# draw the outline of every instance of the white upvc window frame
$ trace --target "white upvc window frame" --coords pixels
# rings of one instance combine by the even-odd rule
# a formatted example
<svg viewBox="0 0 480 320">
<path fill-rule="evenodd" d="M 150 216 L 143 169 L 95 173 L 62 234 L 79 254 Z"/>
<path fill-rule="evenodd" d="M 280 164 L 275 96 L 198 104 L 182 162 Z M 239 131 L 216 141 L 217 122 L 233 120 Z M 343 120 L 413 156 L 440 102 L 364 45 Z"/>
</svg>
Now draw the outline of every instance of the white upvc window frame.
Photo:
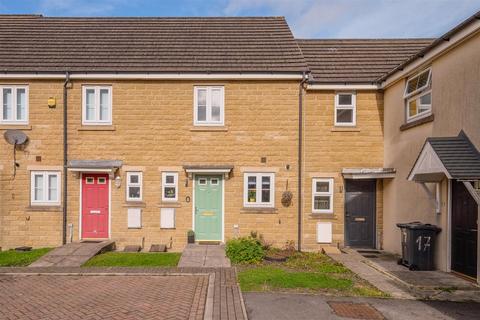
<svg viewBox="0 0 480 320">
<path fill-rule="evenodd" d="M 162 202 L 177 202 L 178 200 L 178 172 L 162 172 Z M 175 188 L 175 196 L 174 198 L 170 198 L 166 197 L 165 188 L 168 188 L 167 187 L 171 188 Z M 167 176 L 173 176 L 174 178 L 174 182 L 172 183 L 167 183 Z"/>
<path fill-rule="evenodd" d="M 331 214 L 335 211 L 333 209 L 334 193 L 334 179 L 332 178 L 312 178 L 312 213 L 324 213 Z M 327 209 L 316 209 L 315 206 L 315 196 L 320 196 L 329 197 L 330 199 L 329 204 L 330 202 L 329 208 Z M 318 182 L 327 182 L 329 185 L 329 191 L 327 192 L 318 192 L 316 188 L 316 183 Z"/>
<path fill-rule="evenodd" d="M 335 104 L 334 121 L 334 125 L 337 126 L 356 126 L 356 92 L 336 92 L 335 95 Z M 340 110 L 352 110 L 352 121 L 350 122 L 338 122 L 337 112 Z M 351 95 L 352 104 L 348 105 L 340 105 L 339 102 L 339 96 L 341 95 Z"/>
<path fill-rule="evenodd" d="M 128 171 L 126 175 L 126 200 L 129 201 L 142 201 L 143 197 L 143 172 L 139 171 Z M 129 194 L 130 187 L 139 187 L 140 191 L 140 197 L 136 198 L 137 197 L 130 197 L 130 192 Z M 130 178 L 132 176 L 138 176 L 138 182 L 136 183 L 131 183 Z"/>
<path fill-rule="evenodd" d="M 82 85 L 82 125 L 112 125 L 112 113 L 113 105 L 112 96 L 113 98 L 112 90 L 112 86 L 108 85 Z M 100 105 L 100 90 L 108 90 L 109 107 L 108 114 L 108 119 L 104 120 L 100 120 L 100 114 L 101 110 Z M 95 119 L 91 120 L 87 120 L 87 113 L 86 102 L 87 104 L 86 94 L 87 90 L 94 90 Z"/>
<path fill-rule="evenodd" d="M 430 66 L 429 68 L 423 69 L 407 79 L 405 83 L 404 95 L 405 113 L 405 119 L 407 123 L 426 117 L 432 114 L 432 106 L 433 102 L 432 89 L 432 71 Z M 409 83 L 415 79 L 419 77 L 428 71 L 428 75 L 427 82 L 423 86 L 416 89 L 409 93 L 408 92 Z M 428 108 L 428 110 L 422 112 L 418 112 L 420 105 L 420 97 L 430 94 L 431 101 L 430 105 L 422 105 Z M 411 117 L 410 113 L 410 102 L 417 100 L 417 113 Z"/>
<path fill-rule="evenodd" d="M 244 172 L 244 207 L 253 208 L 274 208 L 275 200 L 275 173 L 263 172 Z M 270 202 L 262 202 L 261 198 L 262 196 L 262 177 L 270 177 Z M 256 202 L 248 202 L 248 177 L 256 177 Z"/>
<path fill-rule="evenodd" d="M 29 121 L 29 85 L 0 85 L 0 124 L 5 125 L 28 125 Z M 3 117 L 4 110 L 3 91 L 5 89 L 12 89 L 12 118 L 4 120 Z M 17 89 L 25 89 L 25 118 L 18 120 L 17 117 Z"/>
<path fill-rule="evenodd" d="M 30 186 L 30 202 L 31 206 L 59 206 L 61 203 L 61 173 L 58 171 L 43 171 L 31 171 L 30 178 L 31 181 Z M 56 200 L 49 200 L 48 197 L 50 187 L 49 180 L 49 176 L 56 176 L 57 181 L 56 192 Z M 35 199 L 35 176 L 43 176 L 42 195 L 43 195 L 42 199 Z"/>
<path fill-rule="evenodd" d="M 194 104 L 193 108 L 194 116 L 194 126 L 224 126 L 225 110 L 225 95 L 224 90 L 225 92 L 224 86 L 194 86 Z M 220 121 L 212 121 L 212 90 L 220 90 L 221 98 L 220 96 L 221 101 L 220 108 Z M 206 90 L 206 120 L 204 121 L 198 120 L 198 94 L 199 90 Z"/>
</svg>

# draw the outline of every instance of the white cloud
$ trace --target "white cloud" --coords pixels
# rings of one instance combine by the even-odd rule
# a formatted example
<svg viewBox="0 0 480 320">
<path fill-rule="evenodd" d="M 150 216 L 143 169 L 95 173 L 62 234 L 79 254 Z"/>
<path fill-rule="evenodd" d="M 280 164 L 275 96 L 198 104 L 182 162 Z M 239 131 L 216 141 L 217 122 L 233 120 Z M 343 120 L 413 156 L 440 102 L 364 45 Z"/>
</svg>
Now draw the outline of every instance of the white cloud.
<svg viewBox="0 0 480 320">
<path fill-rule="evenodd" d="M 258 13 L 262 15 L 280 15 L 286 17 L 296 37 L 330 37 L 334 38 L 389 37 L 431 37 L 440 35 L 464 19 L 480 9 L 480 5 L 477 0 L 337 0 L 333 1 L 329 0 L 228 0 L 224 10 L 225 15 L 249 15 Z"/>
</svg>

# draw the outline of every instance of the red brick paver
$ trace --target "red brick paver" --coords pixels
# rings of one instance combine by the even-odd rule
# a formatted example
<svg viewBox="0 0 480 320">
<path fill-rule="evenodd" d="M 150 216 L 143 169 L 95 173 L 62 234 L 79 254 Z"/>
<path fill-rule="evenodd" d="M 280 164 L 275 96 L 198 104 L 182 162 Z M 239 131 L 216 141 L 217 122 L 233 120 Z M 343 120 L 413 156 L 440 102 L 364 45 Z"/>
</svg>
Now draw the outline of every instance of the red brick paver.
<svg viewBox="0 0 480 320">
<path fill-rule="evenodd" d="M 125 275 L 121 276 L 107 275 L 77 275 L 73 276 L 55 275 L 33 275 L 29 276 L 15 275 L 1 275 L 0 280 L 0 319 L 133 319 L 203 319 L 208 283 L 208 275 L 183 275 L 179 276 L 145 275 Z"/>
</svg>

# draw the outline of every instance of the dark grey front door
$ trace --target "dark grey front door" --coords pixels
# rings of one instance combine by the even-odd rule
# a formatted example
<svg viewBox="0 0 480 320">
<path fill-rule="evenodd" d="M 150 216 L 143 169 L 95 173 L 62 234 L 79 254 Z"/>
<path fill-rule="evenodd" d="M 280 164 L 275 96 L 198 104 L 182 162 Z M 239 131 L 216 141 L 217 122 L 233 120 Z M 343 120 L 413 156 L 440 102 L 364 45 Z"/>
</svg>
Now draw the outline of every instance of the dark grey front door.
<svg viewBox="0 0 480 320">
<path fill-rule="evenodd" d="M 376 225 L 375 221 L 376 213 L 376 180 L 345 180 L 345 241 L 347 246 L 365 248 L 375 248 L 375 233 Z"/>
<path fill-rule="evenodd" d="M 477 235 L 478 205 L 468 191 L 462 182 L 452 181 L 452 243 L 452 252 L 451 269 L 462 274 L 475 278 L 477 274 Z"/>
</svg>

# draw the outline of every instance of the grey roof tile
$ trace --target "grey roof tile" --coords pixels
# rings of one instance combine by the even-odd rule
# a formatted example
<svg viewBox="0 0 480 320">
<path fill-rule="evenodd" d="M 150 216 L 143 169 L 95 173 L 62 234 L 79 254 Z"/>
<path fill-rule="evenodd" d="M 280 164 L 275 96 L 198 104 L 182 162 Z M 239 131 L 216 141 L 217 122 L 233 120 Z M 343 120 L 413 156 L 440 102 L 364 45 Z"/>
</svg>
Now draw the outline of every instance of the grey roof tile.
<svg viewBox="0 0 480 320">
<path fill-rule="evenodd" d="M 434 39 L 341 39 L 337 40 L 333 39 L 296 39 L 308 64 L 313 76 L 313 81 L 319 83 L 374 83 L 379 78 L 431 43 Z"/>
<path fill-rule="evenodd" d="M 280 17 L 196 18 L 57 18 L 34 15 L 0 15 L 0 72 L 138 72 L 264 72 L 268 73 L 285 72 L 301 72 L 307 69 L 305 60 L 284 18 Z"/>
<path fill-rule="evenodd" d="M 469 139 L 467 135 L 463 131 L 456 137 L 431 137 L 426 140 L 432 147 L 453 179 L 468 180 L 480 179 L 480 154 L 476 148 Z"/>
</svg>

